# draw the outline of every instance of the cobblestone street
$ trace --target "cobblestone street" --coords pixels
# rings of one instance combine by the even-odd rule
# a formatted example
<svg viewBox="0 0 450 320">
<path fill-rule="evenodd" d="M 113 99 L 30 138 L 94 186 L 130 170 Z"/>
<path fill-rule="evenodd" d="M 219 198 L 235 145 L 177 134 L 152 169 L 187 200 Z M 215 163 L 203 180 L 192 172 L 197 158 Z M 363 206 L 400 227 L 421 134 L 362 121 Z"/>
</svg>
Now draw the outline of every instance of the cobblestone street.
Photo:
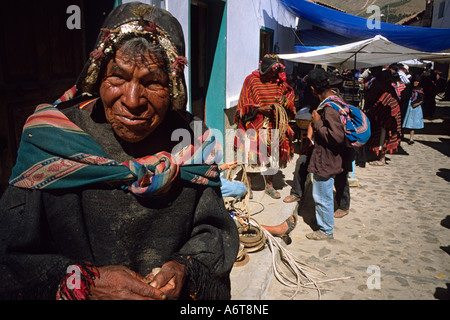
<svg viewBox="0 0 450 320">
<path fill-rule="evenodd" d="M 335 219 L 334 240 L 318 241 L 307 240 L 305 236 L 311 229 L 307 223 L 311 210 L 311 199 L 306 197 L 301 205 L 299 221 L 295 230 L 291 233 L 292 243 L 284 247 L 303 262 L 324 272 L 320 280 L 346 279 L 319 283 L 321 299 L 366 300 L 374 299 L 404 300 L 417 299 L 422 300 L 449 299 L 450 279 L 450 160 L 450 103 L 440 101 L 434 120 L 425 120 L 425 128 L 416 131 L 415 144 L 402 143 L 399 152 L 388 156 L 388 164 L 380 168 L 368 165 L 364 168 L 356 167 L 353 178 L 359 185 L 351 188 L 351 205 L 350 214 L 340 219 Z M 270 249 L 266 246 L 262 252 L 251 253 L 248 265 L 234 268 L 232 273 L 233 299 L 257 299 L 280 300 L 290 299 L 295 292 L 295 288 L 284 285 L 274 278 Z M 282 199 L 289 194 L 294 163 L 290 163 L 280 176 L 286 183 L 281 191 L 282 198 L 276 201 L 265 195 L 260 202 L 264 210 L 252 216 L 261 224 L 279 224 L 297 209 L 296 205 L 283 203 Z M 302 288 L 292 299 L 297 300 L 317 299 L 320 295 L 318 289 Z M 256 191 L 254 199 L 259 200 L 263 191 Z M 243 281 L 252 278 L 252 284 Z M 245 290 L 246 284 L 254 289 Z M 268 271 L 266 275 L 256 274 Z M 282 271 L 284 266 L 280 263 Z"/>
</svg>

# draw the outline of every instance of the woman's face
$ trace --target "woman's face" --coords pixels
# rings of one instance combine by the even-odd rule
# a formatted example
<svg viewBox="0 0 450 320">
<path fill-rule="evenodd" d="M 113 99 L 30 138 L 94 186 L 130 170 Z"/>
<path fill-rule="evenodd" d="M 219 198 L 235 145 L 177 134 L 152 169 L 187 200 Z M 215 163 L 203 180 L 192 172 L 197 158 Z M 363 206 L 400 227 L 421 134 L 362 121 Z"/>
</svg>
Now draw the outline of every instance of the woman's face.
<svg viewBox="0 0 450 320">
<path fill-rule="evenodd" d="M 278 79 L 279 71 L 280 73 L 280 68 L 278 67 L 270 69 L 263 77 L 262 75 L 262 77 L 264 81 L 276 81 Z"/>
<path fill-rule="evenodd" d="M 161 124 L 165 117 L 170 105 L 170 99 L 169 78 L 164 68 L 164 62 L 157 58 L 153 53 L 149 52 L 144 55 L 145 59 L 139 58 L 131 58 L 123 54 L 121 49 L 118 49 L 115 59 L 110 60 L 107 66 L 105 74 L 100 87 L 100 96 L 104 106 L 106 118 L 111 125 L 116 134 L 122 139 L 130 143 L 141 141 L 147 137 Z"/>
</svg>

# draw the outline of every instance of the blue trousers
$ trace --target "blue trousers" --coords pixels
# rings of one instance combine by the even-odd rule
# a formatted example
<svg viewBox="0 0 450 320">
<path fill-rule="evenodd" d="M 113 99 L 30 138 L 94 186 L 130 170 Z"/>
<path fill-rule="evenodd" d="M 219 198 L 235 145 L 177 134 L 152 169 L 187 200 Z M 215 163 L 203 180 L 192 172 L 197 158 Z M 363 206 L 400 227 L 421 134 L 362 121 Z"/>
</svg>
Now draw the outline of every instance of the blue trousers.
<svg viewBox="0 0 450 320">
<path fill-rule="evenodd" d="M 334 180 L 334 176 L 327 178 L 322 177 L 316 174 L 313 174 L 312 194 L 315 204 L 315 214 L 317 222 L 321 232 L 327 235 L 333 234 L 334 228 L 334 199 L 333 194 Z"/>
</svg>

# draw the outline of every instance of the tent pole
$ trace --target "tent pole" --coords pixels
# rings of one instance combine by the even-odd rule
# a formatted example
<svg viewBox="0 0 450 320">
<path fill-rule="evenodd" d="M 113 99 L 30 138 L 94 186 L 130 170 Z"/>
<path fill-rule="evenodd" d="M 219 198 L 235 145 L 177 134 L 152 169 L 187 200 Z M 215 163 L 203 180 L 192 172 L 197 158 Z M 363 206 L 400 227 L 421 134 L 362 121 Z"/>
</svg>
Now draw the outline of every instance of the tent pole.
<svg viewBox="0 0 450 320">
<path fill-rule="evenodd" d="M 352 102 L 354 105 L 355 99 L 355 76 L 353 76 L 352 91 Z M 355 53 L 354 58 L 354 70 L 356 73 L 356 65 L 357 57 L 357 53 Z"/>
</svg>

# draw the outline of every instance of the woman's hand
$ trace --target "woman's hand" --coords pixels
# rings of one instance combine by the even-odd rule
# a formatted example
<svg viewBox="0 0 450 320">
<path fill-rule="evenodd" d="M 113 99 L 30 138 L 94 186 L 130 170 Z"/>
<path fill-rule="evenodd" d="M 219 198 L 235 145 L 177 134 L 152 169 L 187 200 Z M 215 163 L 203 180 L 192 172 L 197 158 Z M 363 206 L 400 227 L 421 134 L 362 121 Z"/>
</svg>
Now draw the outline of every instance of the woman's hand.
<svg viewBox="0 0 450 320">
<path fill-rule="evenodd" d="M 258 112 L 259 113 L 267 117 L 271 117 L 273 112 L 273 108 L 272 105 L 262 105 L 257 108 Z"/>
<path fill-rule="evenodd" d="M 90 300 L 160 300 L 166 298 L 165 294 L 160 290 L 146 283 L 143 277 L 135 272 L 123 266 L 107 266 L 103 267 L 99 267 L 98 269 L 100 276 L 94 280 L 94 285 L 90 285 L 90 292 L 87 298 Z"/>
<path fill-rule="evenodd" d="M 185 266 L 175 261 L 169 261 L 163 265 L 160 270 L 156 275 L 150 274 L 145 278 L 150 280 L 150 286 L 151 286 L 159 290 L 164 294 L 167 299 L 172 300 L 178 299 L 185 280 Z"/>
<path fill-rule="evenodd" d="M 233 162 L 224 163 L 220 165 L 219 166 L 220 171 L 224 171 L 230 169 L 230 168 L 232 169 L 236 167 L 237 165 L 237 161 L 231 161 Z"/>
<path fill-rule="evenodd" d="M 286 96 L 281 95 L 281 96 L 276 97 L 277 102 L 282 105 L 284 105 L 287 101 L 288 100 Z"/>
</svg>

